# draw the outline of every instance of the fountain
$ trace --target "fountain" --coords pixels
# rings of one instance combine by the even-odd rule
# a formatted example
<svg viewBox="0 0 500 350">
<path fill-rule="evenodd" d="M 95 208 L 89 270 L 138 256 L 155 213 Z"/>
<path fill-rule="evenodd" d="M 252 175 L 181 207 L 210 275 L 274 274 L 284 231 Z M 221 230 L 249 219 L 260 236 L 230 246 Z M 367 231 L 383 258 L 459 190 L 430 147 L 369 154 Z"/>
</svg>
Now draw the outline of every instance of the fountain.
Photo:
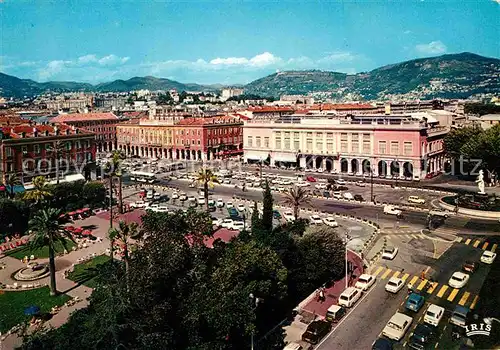
<svg viewBox="0 0 500 350">
<path fill-rule="evenodd" d="M 13 276 L 14 279 L 20 281 L 32 281 L 40 279 L 48 276 L 50 272 L 48 266 L 45 264 L 41 264 L 34 262 L 27 263 L 27 267 L 21 269 L 16 272 Z"/>
</svg>

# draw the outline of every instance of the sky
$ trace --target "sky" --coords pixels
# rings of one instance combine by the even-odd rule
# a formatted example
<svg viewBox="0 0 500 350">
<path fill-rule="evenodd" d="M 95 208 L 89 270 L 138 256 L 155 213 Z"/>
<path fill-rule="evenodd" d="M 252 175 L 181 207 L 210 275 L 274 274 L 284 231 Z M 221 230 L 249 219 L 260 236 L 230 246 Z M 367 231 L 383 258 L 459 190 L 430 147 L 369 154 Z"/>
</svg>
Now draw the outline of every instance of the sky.
<svg viewBox="0 0 500 350">
<path fill-rule="evenodd" d="M 500 0 L 335 0 L 271 1 L 203 0 L 193 1 L 64 0 L 54 1 L 0 0 L 0 72 L 38 81 L 76 81 L 96 83 L 147 75 L 171 79 L 186 83 L 220 84 L 237 84 L 246 83 L 278 71 L 312 69 L 338 71 L 352 74 L 411 59 L 452 53 L 471 52 L 490 57 L 500 58 Z"/>
</svg>

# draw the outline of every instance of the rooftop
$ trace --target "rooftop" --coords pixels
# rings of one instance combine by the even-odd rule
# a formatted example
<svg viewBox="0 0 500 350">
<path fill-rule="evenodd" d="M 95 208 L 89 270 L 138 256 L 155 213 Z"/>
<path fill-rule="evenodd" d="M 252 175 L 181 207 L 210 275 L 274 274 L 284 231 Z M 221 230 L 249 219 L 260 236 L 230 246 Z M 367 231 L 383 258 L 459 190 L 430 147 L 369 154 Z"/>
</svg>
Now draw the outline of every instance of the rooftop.
<svg viewBox="0 0 500 350">
<path fill-rule="evenodd" d="M 117 116 L 110 112 L 106 113 L 85 113 L 63 114 L 58 116 L 51 119 L 51 122 L 64 123 L 68 122 L 91 121 L 115 120 L 119 119 Z"/>
<path fill-rule="evenodd" d="M 202 125 L 223 124 L 240 123 L 239 119 L 233 116 L 223 115 L 225 116 L 205 117 L 200 117 L 196 118 L 192 117 L 183 119 L 179 121 L 176 125 L 183 126 L 193 126 Z"/>
<path fill-rule="evenodd" d="M 89 135 L 90 133 L 81 130 L 64 124 L 55 125 L 43 124 L 25 124 L 13 126 L 4 127 L 0 128 L 0 130 L 3 134 L 4 138 L 11 139 L 29 138 L 38 137 L 44 137 L 60 135 L 71 135 L 80 134 Z M 55 133 L 57 129 L 58 133 Z"/>
</svg>

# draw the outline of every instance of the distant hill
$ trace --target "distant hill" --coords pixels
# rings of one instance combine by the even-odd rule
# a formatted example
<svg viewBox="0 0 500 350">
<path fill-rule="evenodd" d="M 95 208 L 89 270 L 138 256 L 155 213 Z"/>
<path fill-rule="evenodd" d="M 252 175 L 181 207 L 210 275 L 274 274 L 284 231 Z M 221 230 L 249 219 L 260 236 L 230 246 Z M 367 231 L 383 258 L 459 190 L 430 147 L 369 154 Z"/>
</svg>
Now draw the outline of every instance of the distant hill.
<svg viewBox="0 0 500 350">
<path fill-rule="evenodd" d="M 276 73 L 254 81 L 245 86 L 245 92 L 254 94 L 278 96 L 284 94 L 294 94 L 323 93 L 335 98 L 360 99 L 411 98 L 465 98 L 475 94 L 491 93 L 500 94 L 500 59 L 489 58 L 470 53 L 461 53 L 429 58 L 423 58 L 386 66 L 368 72 L 351 75 L 340 73 L 313 70 L 309 71 L 290 71 Z"/>
<path fill-rule="evenodd" d="M 413 60 L 386 66 L 367 72 L 350 75 L 342 73 L 316 70 L 279 72 L 256 80 L 244 86 L 245 94 L 279 97 L 284 94 L 298 94 L 303 95 L 311 93 L 342 100 L 373 99 L 461 98 L 488 93 L 493 94 L 500 94 L 500 59 L 489 58 L 470 53 L 461 53 Z M 117 80 L 96 85 L 74 82 L 53 82 L 39 83 L 32 80 L 19 78 L 0 73 L 0 96 L 11 97 L 33 96 L 48 91 L 61 92 L 76 91 L 123 92 L 142 89 L 155 90 L 202 91 L 214 91 L 225 87 L 219 84 L 207 85 L 187 84 L 167 79 L 149 76 L 132 78 L 127 80 Z"/>
</svg>

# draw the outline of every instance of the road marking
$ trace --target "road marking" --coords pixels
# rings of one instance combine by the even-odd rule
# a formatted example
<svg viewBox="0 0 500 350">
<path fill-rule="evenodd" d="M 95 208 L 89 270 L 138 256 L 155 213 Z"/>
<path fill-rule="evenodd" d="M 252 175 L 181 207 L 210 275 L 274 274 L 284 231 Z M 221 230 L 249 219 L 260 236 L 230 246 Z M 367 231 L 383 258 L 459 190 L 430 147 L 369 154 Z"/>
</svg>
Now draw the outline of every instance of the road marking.
<svg viewBox="0 0 500 350">
<path fill-rule="evenodd" d="M 464 237 L 458 237 L 454 240 L 459 243 L 462 242 L 463 238 Z"/>
<path fill-rule="evenodd" d="M 470 295 L 470 293 L 469 292 L 465 292 L 459 302 L 459 305 L 464 306 L 466 304 L 467 300 Z"/>
<path fill-rule="evenodd" d="M 437 297 L 442 298 L 446 291 L 447 291 L 448 287 L 447 285 L 443 285 L 439 291 L 437 295 Z"/>
<path fill-rule="evenodd" d="M 471 310 L 474 309 L 479 299 L 479 296 L 476 295 L 471 304 L 470 307 Z"/>
<path fill-rule="evenodd" d="M 476 240 L 473 245 L 474 248 L 477 248 L 481 242 L 480 240 Z"/>
<path fill-rule="evenodd" d="M 348 317 L 364 300 L 374 289 L 375 291 L 374 285 L 351 309 L 337 324 L 323 339 L 321 342 L 320 341 L 314 349 L 319 350 L 321 346 L 334 332 Z"/>
<path fill-rule="evenodd" d="M 405 275 L 404 274 L 402 278 L 401 278 L 403 282 L 406 282 L 407 278 L 408 280 L 409 275 L 407 272 Z"/>
<path fill-rule="evenodd" d="M 469 245 L 471 241 L 471 239 L 467 239 L 465 242 L 466 245 Z"/>
<path fill-rule="evenodd" d="M 392 271 L 391 269 L 387 269 L 385 273 L 380 277 L 382 280 L 386 279 L 387 277 Z"/>
<path fill-rule="evenodd" d="M 447 299 L 448 301 L 452 302 L 455 298 L 459 291 L 459 289 L 453 289 Z"/>
<path fill-rule="evenodd" d="M 418 276 L 414 276 L 409 283 L 412 287 L 418 279 Z"/>
<path fill-rule="evenodd" d="M 431 286 L 427 291 L 427 293 L 432 294 L 435 290 L 439 284 L 440 283 L 434 282 L 433 282 Z"/>
<path fill-rule="evenodd" d="M 491 252 L 495 252 L 497 247 L 499 246 L 497 244 L 493 244 L 492 249 L 491 247 Z"/>
<path fill-rule="evenodd" d="M 416 235 L 414 234 L 410 235 L 415 239 L 419 239 L 420 238 Z"/>
<path fill-rule="evenodd" d="M 404 237 L 408 239 L 411 239 L 412 238 L 411 235 L 407 234 L 404 236 Z"/>
<path fill-rule="evenodd" d="M 489 243 L 487 242 L 486 241 L 482 247 L 482 250 L 486 250 L 487 246 L 488 248 Z"/>
<path fill-rule="evenodd" d="M 424 288 L 428 281 L 429 280 L 425 279 L 424 280 L 423 279 L 417 288 L 418 291 L 420 291 Z"/>
<path fill-rule="evenodd" d="M 382 266 L 378 267 L 378 268 L 373 275 L 375 278 L 383 269 L 383 267 Z"/>
<path fill-rule="evenodd" d="M 396 278 L 400 275 L 401 272 L 400 271 L 396 271 L 393 275 L 393 276 L 391 277 Z"/>
</svg>

